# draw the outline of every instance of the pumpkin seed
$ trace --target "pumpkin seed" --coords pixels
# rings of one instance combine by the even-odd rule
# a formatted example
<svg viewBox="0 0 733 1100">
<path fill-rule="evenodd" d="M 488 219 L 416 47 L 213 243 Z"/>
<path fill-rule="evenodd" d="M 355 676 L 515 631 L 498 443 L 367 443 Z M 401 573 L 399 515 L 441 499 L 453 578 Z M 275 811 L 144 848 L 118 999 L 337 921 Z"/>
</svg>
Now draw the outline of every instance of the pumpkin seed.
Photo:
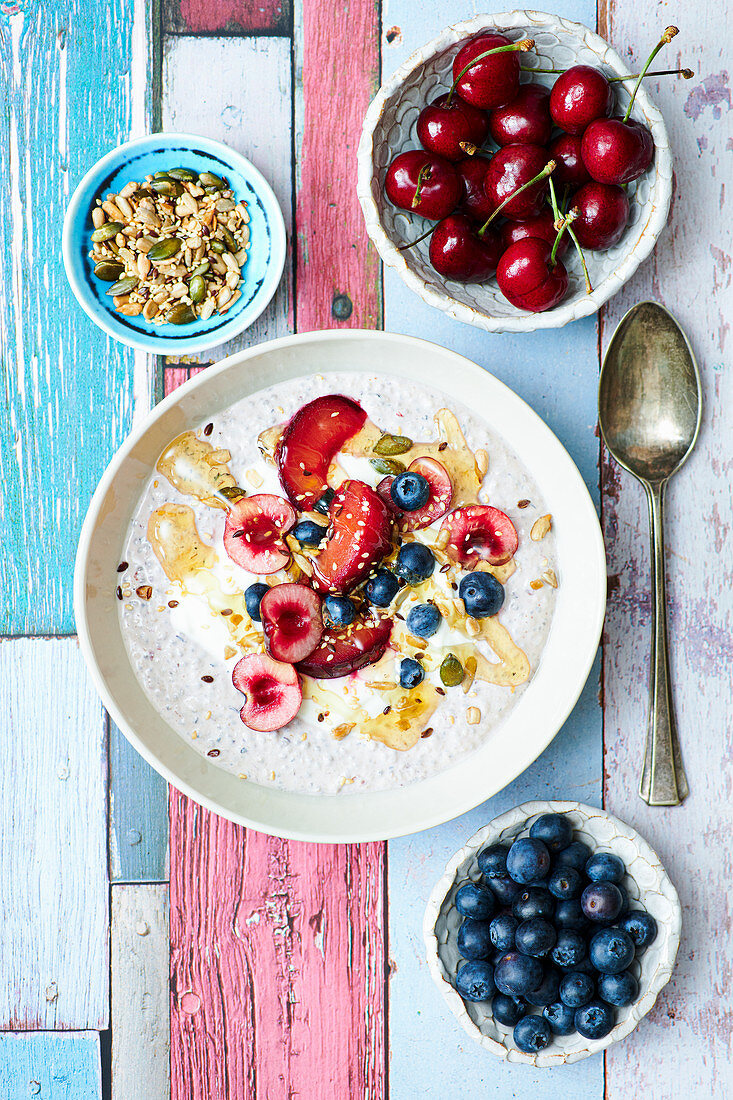
<svg viewBox="0 0 733 1100">
<path fill-rule="evenodd" d="M 205 187 L 212 187 L 217 190 L 225 189 L 225 181 L 220 177 L 210 172 L 206 171 L 199 174 L 198 178 L 201 185 Z"/>
<path fill-rule="evenodd" d="M 373 447 L 374 452 L 379 455 L 388 456 L 400 455 L 410 450 L 413 444 L 412 440 L 407 437 L 384 434 Z"/>
<path fill-rule="evenodd" d="M 246 495 L 246 491 L 237 486 L 225 486 L 218 491 L 227 499 L 233 501 L 239 500 Z"/>
<path fill-rule="evenodd" d="M 191 182 L 197 179 L 196 173 L 189 169 L 182 167 L 169 169 L 168 175 L 177 180 Z"/>
<path fill-rule="evenodd" d="M 192 277 L 200 276 L 208 272 L 210 265 L 208 260 L 199 264 L 193 269 L 192 273 Z"/>
<path fill-rule="evenodd" d="M 172 307 L 166 314 L 165 319 L 167 322 L 179 325 L 190 323 L 196 319 L 196 315 L 192 308 L 187 304 L 181 302 Z"/>
<path fill-rule="evenodd" d="M 168 170 L 161 170 L 154 173 L 154 179 L 168 179 L 170 178 Z"/>
<path fill-rule="evenodd" d="M 116 280 L 123 274 L 124 268 L 122 265 L 113 263 L 108 261 L 101 261 L 94 266 L 94 273 L 97 278 L 107 282 L 112 282 Z"/>
<path fill-rule="evenodd" d="M 114 237 L 124 228 L 124 223 L 120 222 L 109 222 L 96 229 L 91 235 L 92 242 L 97 243 L 105 242 Z"/>
<path fill-rule="evenodd" d="M 211 240 L 209 243 L 209 249 L 215 253 L 220 254 L 224 253 L 226 249 L 224 243 L 218 240 Z"/>
<path fill-rule="evenodd" d="M 238 249 L 238 245 L 236 240 L 230 230 L 225 226 L 221 226 L 222 235 L 230 252 L 236 252 Z"/>
<path fill-rule="evenodd" d="M 370 463 L 375 470 L 380 473 L 386 475 L 396 475 L 405 471 L 405 465 L 397 460 L 389 458 L 377 458 L 370 459 Z"/>
<path fill-rule="evenodd" d="M 448 687 L 458 686 L 462 681 L 464 677 L 464 670 L 461 663 L 453 653 L 449 653 L 444 659 L 440 667 L 440 678 L 443 684 Z"/>
<path fill-rule="evenodd" d="M 157 194 L 167 196 L 173 196 L 178 197 L 183 194 L 183 187 L 181 183 L 176 180 L 170 179 L 160 179 L 152 181 L 151 186 L 152 190 Z"/>
<path fill-rule="evenodd" d="M 188 285 L 188 289 L 192 302 L 197 303 L 202 302 L 206 294 L 206 284 L 202 275 L 197 275 L 192 277 Z"/>
<path fill-rule="evenodd" d="M 138 277 L 130 275 L 119 279 L 114 283 L 106 293 L 107 295 L 118 296 L 127 295 L 130 291 L 136 287 L 139 281 Z"/>
<path fill-rule="evenodd" d="M 176 255 L 180 250 L 182 246 L 181 240 L 177 236 L 160 241 L 149 250 L 148 255 L 151 261 L 155 262 L 169 259 Z"/>
</svg>

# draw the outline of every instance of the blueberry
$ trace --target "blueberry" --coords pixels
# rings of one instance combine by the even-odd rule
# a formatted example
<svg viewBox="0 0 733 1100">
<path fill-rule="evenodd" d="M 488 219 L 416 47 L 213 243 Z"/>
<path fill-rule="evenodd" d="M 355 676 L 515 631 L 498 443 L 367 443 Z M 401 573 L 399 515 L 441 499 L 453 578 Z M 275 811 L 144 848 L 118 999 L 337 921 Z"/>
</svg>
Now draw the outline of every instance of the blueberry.
<svg viewBox="0 0 733 1100">
<path fill-rule="evenodd" d="M 500 844 L 495 844 L 481 850 L 478 855 L 478 862 L 479 868 L 483 875 L 487 876 L 502 875 L 506 875 L 506 859 L 508 850 L 507 846 Z"/>
<path fill-rule="evenodd" d="M 569 929 L 574 931 L 578 931 L 583 929 L 589 924 L 582 911 L 579 900 L 575 899 L 570 900 L 559 900 L 556 905 L 554 919 L 555 924 L 558 929 Z"/>
<path fill-rule="evenodd" d="M 556 900 L 544 886 L 527 886 L 521 893 L 513 905 L 513 913 L 520 922 L 535 917 L 552 918 L 556 907 Z"/>
<path fill-rule="evenodd" d="M 543 969 L 539 960 L 530 956 L 521 955 L 517 952 L 508 952 L 496 966 L 494 974 L 495 982 L 498 990 L 506 995 L 525 996 L 539 987 L 543 980 Z"/>
<path fill-rule="evenodd" d="M 562 1003 L 571 1008 L 576 1009 L 590 1002 L 595 992 L 595 984 L 593 978 L 585 973 L 576 971 L 563 975 L 560 981 L 559 992 Z"/>
<path fill-rule="evenodd" d="M 494 1019 L 498 1022 L 509 1027 L 513 1027 L 526 1012 L 527 1007 L 525 1002 L 520 998 L 509 996 L 501 993 L 497 993 L 492 1000 L 491 1008 Z"/>
<path fill-rule="evenodd" d="M 617 919 L 623 907 L 623 898 L 619 889 L 614 883 L 602 881 L 603 882 L 591 882 L 583 891 L 581 898 L 581 907 L 586 917 L 590 920 L 596 922 L 610 923 Z"/>
<path fill-rule="evenodd" d="M 290 533 L 294 536 L 301 545 L 306 546 L 314 547 L 319 545 L 326 535 L 328 528 L 310 520 L 305 520 L 300 522 L 294 527 Z"/>
<path fill-rule="evenodd" d="M 621 895 L 622 901 L 622 906 L 618 917 L 623 917 L 630 910 L 628 892 L 622 884 L 615 884 Z"/>
<path fill-rule="evenodd" d="M 591 940 L 588 952 L 590 960 L 596 970 L 606 974 L 616 974 L 628 968 L 634 956 L 634 944 L 632 939 L 623 929 L 613 928 L 605 928 L 596 933 Z"/>
<path fill-rule="evenodd" d="M 323 495 L 317 500 L 313 506 L 313 509 L 325 515 L 328 515 L 330 504 L 335 495 L 335 491 L 331 488 L 327 488 Z"/>
<path fill-rule="evenodd" d="M 639 991 L 639 983 L 630 971 L 624 971 L 618 974 L 602 974 L 598 981 L 598 993 L 601 999 L 617 1007 L 624 1007 L 631 1004 L 637 999 Z"/>
<path fill-rule="evenodd" d="M 468 881 L 460 887 L 455 896 L 455 907 L 461 915 L 478 920 L 487 920 L 493 915 L 495 908 L 495 899 L 486 886 Z"/>
<path fill-rule="evenodd" d="M 590 857 L 585 864 L 585 874 L 592 881 L 597 882 L 601 881 L 615 883 L 620 882 L 625 874 L 625 867 L 622 861 L 616 856 L 610 853 L 598 852 Z"/>
<path fill-rule="evenodd" d="M 395 476 L 390 486 L 390 494 L 397 507 L 404 512 L 413 512 L 425 506 L 430 498 L 430 484 L 424 476 L 414 471 L 406 471 Z"/>
<path fill-rule="evenodd" d="M 586 1039 L 601 1039 L 611 1031 L 615 1023 L 615 1013 L 612 1007 L 602 1001 L 593 1001 L 575 1011 L 575 1029 Z"/>
<path fill-rule="evenodd" d="M 573 834 L 573 825 L 569 818 L 563 815 L 554 813 L 546 813 L 537 818 L 531 826 L 529 835 L 544 842 L 548 849 L 552 852 L 559 852 L 570 844 Z"/>
<path fill-rule="evenodd" d="M 418 604 L 410 609 L 407 616 L 407 627 L 412 634 L 421 638 L 429 638 L 439 629 L 442 619 L 442 614 L 434 604 Z"/>
<path fill-rule="evenodd" d="M 516 948 L 520 953 L 536 957 L 541 957 L 547 955 L 555 945 L 557 934 L 553 926 L 546 919 L 539 917 L 534 917 L 523 922 L 517 927 L 515 937 Z"/>
<path fill-rule="evenodd" d="M 643 951 L 656 938 L 658 929 L 656 919 L 646 911 L 638 910 L 632 910 L 621 919 L 619 925 L 631 938 L 639 952 Z"/>
<path fill-rule="evenodd" d="M 575 1029 L 574 1020 L 575 1010 L 570 1008 L 561 1002 L 554 1002 L 556 1003 L 546 1005 L 543 1009 L 542 1015 L 547 1021 L 554 1034 L 564 1036 L 572 1034 Z"/>
<path fill-rule="evenodd" d="M 574 969 L 586 955 L 586 945 L 584 937 L 580 932 L 567 929 L 562 929 L 557 936 L 557 941 L 552 951 L 552 957 L 555 963 L 564 969 Z"/>
<path fill-rule="evenodd" d="M 432 575 L 435 567 L 435 558 L 431 550 L 423 544 L 418 542 L 406 543 L 400 548 L 394 569 L 398 577 L 412 585 L 420 583 Z"/>
<path fill-rule="evenodd" d="M 322 617 L 326 626 L 345 627 L 351 624 L 356 616 L 356 608 L 353 602 L 347 597 L 329 595 L 325 597 L 322 606 Z"/>
<path fill-rule="evenodd" d="M 580 841 L 573 841 L 568 847 L 559 852 L 555 859 L 555 867 L 572 867 L 581 873 L 584 869 L 586 864 L 591 855 L 591 850 L 587 845 Z"/>
<path fill-rule="evenodd" d="M 269 587 L 266 583 L 257 582 L 249 586 L 245 591 L 245 605 L 250 618 L 254 621 L 261 622 L 260 609 L 260 603 L 265 593 L 269 591 Z"/>
<path fill-rule="evenodd" d="M 508 874 L 496 874 L 487 878 L 487 883 L 501 905 L 512 906 L 520 896 L 522 888 L 509 877 Z"/>
<path fill-rule="evenodd" d="M 502 913 L 494 918 L 490 923 L 489 928 L 490 937 L 496 949 L 504 953 L 511 950 L 515 947 L 515 934 L 519 923 L 513 915 L 506 913 Z"/>
<path fill-rule="evenodd" d="M 400 664 L 400 685 L 406 689 L 411 689 L 419 685 L 424 679 L 425 674 L 423 666 L 417 661 L 411 658 L 404 658 Z"/>
<path fill-rule="evenodd" d="M 503 605 L 505 596 L 504 587 L 492 574 L 484 572 L 474 572 L 466 575 L 462 578 L 459 588 L 459 596 L 463 601 L 467 614 L 477 619 L 496 615 Z"/>
<path fill-rule="evenodd" d="M 571 867 L 560 867 L 552 870 L 547 880 L 547 887 L 552 894 L 560 900 L 571 900 L 579 897 L 582 889 L 582 878 L 580 872 Z"/>
<path fill-rule="evenodd" d="M 550 867 L 550 856 L 547 848 L 542 840 L 527 837 L 516 840 L 512 845 L 507 856 L 507 870 L 510 876 L 517 882 L 521 884 L 527 884 L 543 878 L 548 874 Z"/>
<path fill-rule="evenodd" d="M 385 607 L 389 605 L 399 590 L 399 583 L 395 574 L 387 570 L 379 570 L 367 583 L 365 587 L 365 593 L 369 601 L 374 605 L 380 607 Z"/>
<path fill-rule="evenodd" d="M 495 991 L 495 986 L 493 976 L 493 969 L 489 963 L 481 961 L 468 961 L 458 971 L 456 978 L 456 988 L 460 996 L 465 1000 L 476 1002 L 487 1001 L 491 998 Z"/>
<path fill-rule="evenodd" d="M 551 966 L 545 969 L 543 980 L 536 990 L 527 993 L 526 998 L 531 1005 L 538 1007 L 542 1007 L 558 1000 L 559 981 L 561 976 L 559 971 L 555 968 Z"/>
<path fill-rule="evenodd" d="M 535 1015 L 527 1015 L 518 1021 L 513 1032 L 514 1042 L 520 1051 L 530 1054 L 538 1053 L 550 1044 L 552 1034 L 549 1023 L 542 1017 Z"/>
<path fill-rule="evenodd" d="M 471 960 L 486 960 L 492 955 L 493 947 L 489 934 L 489 928 L 488 923 L 470 918 L 465 918 L 460 926 L 457 937 L 457 945 L 460 955 L 464 958 Z"/>
</svg>

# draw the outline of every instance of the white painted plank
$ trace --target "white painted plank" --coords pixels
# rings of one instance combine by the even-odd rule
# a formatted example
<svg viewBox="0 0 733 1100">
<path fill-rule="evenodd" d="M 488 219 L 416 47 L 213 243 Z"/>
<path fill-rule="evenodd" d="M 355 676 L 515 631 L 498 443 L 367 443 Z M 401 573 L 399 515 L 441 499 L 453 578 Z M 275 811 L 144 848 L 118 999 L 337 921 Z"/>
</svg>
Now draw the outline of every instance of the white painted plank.
<svg viewBox="0 0 733 1100">
<path fill-rule="evenodd" d="M 33 1032 L 19 1034 L 7 1033 L 0 1034 L 0 1097 L 4 1100 L 29 1100 L 35 1097 L 39 1100 L 101 1100 L 102 1089 L 99 1034 L 93 1031 L 75 1032 Z"/>
<path fill-rule="evenodd" d="M 166 1100 L 170 1095 L 169 1051 L 170 1047 L 169 1002 L 169 902 L 167 885 L 116 885 L 112 887 L 112 987 L 112 1100 Z"/>
<path fill-rule="evenodd" d="M 75 639 L 22 639 L 0 641 L 0 924 L 3 944 L 0 953 L 0 1029 L 105 1029 L 108 1025 L 108 898 L 106 848 L 106 743 L 102 707 L 88 678 Z"/>
</svg>

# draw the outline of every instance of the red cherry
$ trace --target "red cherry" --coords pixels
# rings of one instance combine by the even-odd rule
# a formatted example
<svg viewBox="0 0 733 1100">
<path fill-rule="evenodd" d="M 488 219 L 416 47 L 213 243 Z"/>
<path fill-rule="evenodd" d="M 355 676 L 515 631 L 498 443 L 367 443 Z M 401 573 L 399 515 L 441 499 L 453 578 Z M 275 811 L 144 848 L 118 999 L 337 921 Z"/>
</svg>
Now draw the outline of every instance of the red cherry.
<svg viewBox="0 0 733 1100">
<path fill-rule="evenodd" d="M 582 247 L 594 250 L 603 250 L 609 248 L 620 239 L 628 222 L 630 206 L 627 194 L 621 186 L 603 184 L 592 181 L 582 187 L 573 197 L 572 206 L 579 216 L 571 223 L 579 243 Z"/>
<path fill-rule="evenodd" d="M 272 494 L 256 494 L 249 497 L 242 497 L 233 504 L 226 518 L 223 540 L 226 553 L 236 564 L 255 574 L 269 575 L 284 567 L 290 560 L 290 551 L 283 537 L 296 522 L 296 513 L 292 506 L 282 497 Z"/>
<path fill-rule="evenodd" d="M 520 72 L 518 52 L 510 51 L 492 54 L 477 61 L 461 74 L 474 58 L 481 54 L 510 44 L 510 40 L 499 34 L 484 34 L 466 43 L 457 54 L 453 63 L 453 78 L 456 83 L 456 90 L 462 98 L 474 106 L 485 109 L 493 109 L 511 101 L 516 95 L 519 85 Z"/>
<path fill-rule="evenodd" d="M 620 185 L 633 181 L 649 168 L 654 158 L 654 141 L 647 127 L 631 118 L 626 121 L 619 117 L 600 119 L 591 123 L 583 135 L 581 146 L 582 159 L 591 177 L 599 183 Z"/>
<path fill-rule="evenodd" d="M 425 149 L 441 156 L 450 161 L 460 161 L 466 154 L 460 143 L 468 143 L 478 146 L 482 145 L 488 135 L 488 118 L 486 112 L 473 106 L 454 94 L 450 102 L 448 94 L 444 94 L 423 109 L 418 118 L 417 125 L 417 137 Z"/>
<path fill-rule="evenodd" d="M 518 548 L 518 535 L 512 522 L 506 514 L 490 505 L 468 505 L 456 509 L 447 515 L 441 525 L 441 531 L 449 533 L 445 551 L 449 558 L 472 569 L 480 560 L 486 560 L 495 565 L 503 564 L 509 561 Z"/>
<path fill-rule="evenodd" d="M 507 104 L 492 111 L 489 116 L 489 130 L 494 141 L 501 146 L 517 143 L 526 144 L 546 145 L 552 133 L 552 122 L 549 111 L 550 91 L 540 84 L 528 83 L 520 86 L 516 96 Z"/>
<path fill-rule="evenodd" d="M 557 231 L 554 226 L 554 216 L 550 208 L 546 208 L 533 217 L 520 222 L 516 221 L 507 221 L 501 228 L 500 233 L 504 250 L 517 241 L 530 237 L 538 238 L 547 242 L 552 246 L 557 236 Z M 566 252 L 570 242 L 569 236 L 565 233 L 560 239 L 556 253 L 557 256 L 561 256 Z"/>
<path fill-rule="evenodd" d="M 468 156 L 455 165 L 463 184 L 464 194 L 460 209 L 479 225 L 483 225 L 494 209 L 493 205 L 486 195 L 484 188 L 484 179 L 490 163 L 489 158 L 478 156 Z"/>
<path fill-rule="evenodd" d="M 442 220 L 436 227 L 430 240 L 429 253 L 431 263 L 438 273 L 447 278 L 462 282 L 484 282 L 495 273 L 501 250 L 498 236 L 489 229 L 480 237 L 477 227 L 468 216 L 457 212 Z"/>
<path fill-rule="evenodd" d="M 241 721 L 250 728 L 257 731 L 273 731 L 281 728 L 291 721 L 299 711 L 302 700 L 302 691 L 298 674 L 291 664 L 278 661 L 265 654 L 251 653 L 241 659 L 233 669 L 232 678 L 234 687 L 245 695 L 245 702 L 240 711 Z"/>
<path fill-rule="evenodd" d="M 419 150 L 413 150 L 397 155 L 389 166 L 385 181 L 385 191 L 390 201 L 396 206 L 430 219 L 439 220 L 451 212 L 459 203 L 462 192 L 462 184 L 452 164 L 440 156 Z"/>
<path fill-rule="evenodd" d="M 532 144 L 512 144 L 499 149 L 491 159 L 484 181 L 485 194 L 495 209 L 521 186 L 527 183 L 540 173 L 547 163 L 548 157 L 545 148 Z M 548 188 L 548 183 L 546 178 L 529 187 L 507 203 L 502 212 L 507 217 L 519 220 L 533 216 L 540 211 Z"/>
<path fill-rule="evenodd" d="M 590 180 L 590 176 L 582 160 L 581 153 L 581 135 L 574 135 L 563 133 L 552 141 L 549 147 L 549 156 L 557 163 L 553 176 L 554 183 L 573 187 L 579 187 Z"/>
<path fill-rule="evenodd" d="M 307 657 L 317 646 L 323 632 L 323 624 L 320 598 L 309 586 L 298 583 L 286 583 L 272 586 L 261 599 L 260 614 L 268 653 L 276 660 L 292 664 Z"/>
<path fill-rule="evenodd" d="M 609 115 L 613 105 L 613 90 L 608 80 L 600 70 L 587 65 L 576 65 L 567 70 L 558 77 L 551 91 L 549 108 L 554 123 L 569 134 L 580 134 L 593 120 Z"/>
<path fill-rule="evenodd" d="M 497 270 L 498 285 L 508 301 L 516 307 L 534 312 L 541 312 L 556 306 L 566 294 L 568 285 L 567 271 L 561 261 L 550 262 L 552 246 L 545 241 L 535 238 L 526 238 L 511 245 L 501 257 Z"/>
</svg>

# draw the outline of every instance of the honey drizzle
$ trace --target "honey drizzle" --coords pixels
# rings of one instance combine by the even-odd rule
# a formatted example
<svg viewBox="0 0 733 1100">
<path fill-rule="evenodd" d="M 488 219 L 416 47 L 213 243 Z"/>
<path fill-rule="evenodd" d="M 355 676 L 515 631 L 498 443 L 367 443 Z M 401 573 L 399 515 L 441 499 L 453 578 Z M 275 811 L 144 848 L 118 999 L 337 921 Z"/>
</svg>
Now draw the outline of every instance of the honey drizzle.
<svg viewBox="0 0 733 1100">
<path fill-rule="evenodd" d="M 229 503 L 221 493 L 222 488 L 235 488 L 236 482 L 227 464 L 231 459 L 231 453 L 225 449 L 216 449 L 208 441 L 200 439 L 190 430 L 175 438 L 166 448 L 157 461 L 156 468 L 183 495 L 193 496 L 207 506 L 228 509 Z"/>
</svg>

